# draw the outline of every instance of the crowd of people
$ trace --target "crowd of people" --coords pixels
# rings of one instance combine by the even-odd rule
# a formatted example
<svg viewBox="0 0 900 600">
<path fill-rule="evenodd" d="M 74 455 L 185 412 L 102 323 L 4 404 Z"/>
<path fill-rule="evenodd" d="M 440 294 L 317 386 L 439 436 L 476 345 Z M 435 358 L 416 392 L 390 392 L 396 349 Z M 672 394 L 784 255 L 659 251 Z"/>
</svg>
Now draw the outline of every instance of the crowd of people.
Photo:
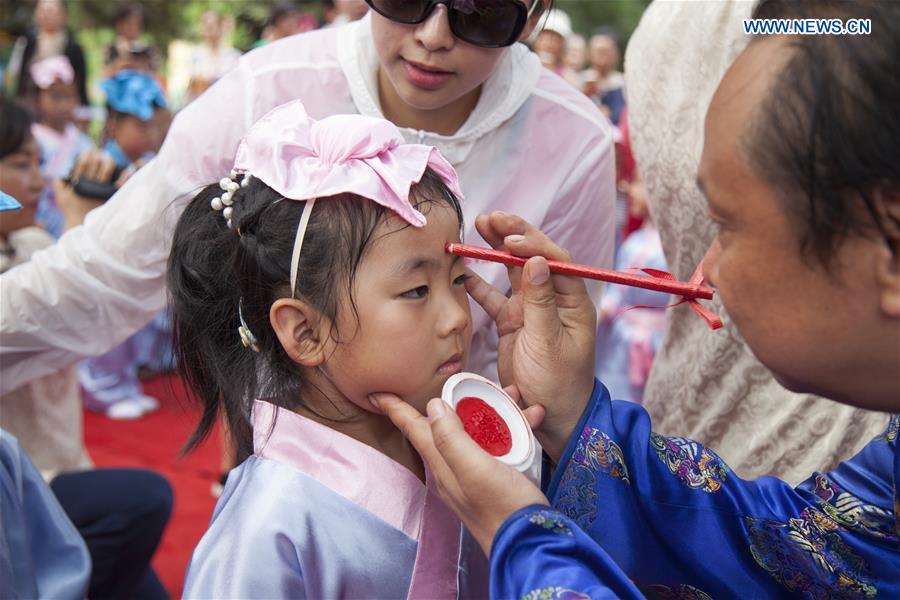
<svg viewBox="0 0 900 600">
<path fill-rule="evenodd" d="M 874 597 L 900 594 L 900 463 L 896 451 L 900 389 L 900 216 L 896 71 L 900 48 L 898 6 L 879 2 L 653 3 L 628 43 L 623 74 L 619 33 L 602 26 L 585 39 L 551 0 L 419 1 L 333 0 L 318 19 L 290 2 L 276 4 L 249 53 L 231 46 L 234 18 L 209 10 L 198 20 L 198 44 L 164 54 L 147 40 L 140 3 L 121 4 L 99 74 L 90 72 L 61 0 L 37 0 L 30 31 L 18 40 L 1 79 L 9 86 L 0 97 L 0 467 L 0 597 L 168 597 L 150 563 L 172 511 L 172 486 L 152 470 L 94 468 L 83 440 L 83 409 L 114 419 L 138 419 L 160 408 L 141 383 L 147 376 L 175 372 L 201 411 L 189 448 L 200 443 L 222 422 L 226 438 L 218 505 L 185 575 L 186 597 L 736 597 Z M 520 406 L 543 449 L 541 486 L 481 451 L 438 398 L 447 379 L 463 370 L 500 382 Z M 673 295 L 550 274 L 546 258 L 710 284 L 725 328 L 715 333 Z M 747 36 L 740 25 L 746 18 L 871 18 L 870 36 Z M 444 247 L 465 240 L 528 258 L 522 269 L 453 257 Z"/>
</svg>

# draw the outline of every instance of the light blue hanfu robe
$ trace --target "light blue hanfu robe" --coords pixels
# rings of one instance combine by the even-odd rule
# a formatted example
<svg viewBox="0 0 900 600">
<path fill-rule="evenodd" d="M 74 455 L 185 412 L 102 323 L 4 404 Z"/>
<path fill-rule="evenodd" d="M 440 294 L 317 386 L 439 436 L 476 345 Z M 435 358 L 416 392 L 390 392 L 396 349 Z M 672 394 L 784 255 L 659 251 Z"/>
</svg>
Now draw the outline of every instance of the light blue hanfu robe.
<svg viewBox="0 0 900 600">
<path fill-rule="evenodd" d="M 92 569 L 87 546 L 50 489 L 14 436 L 0 429 L 0 598 L 9 599 L 50 598 L 64 600 L 84 599 Z"/>
<path fill-rule="evenodd" d="M 65 223 L 64 218 L 56 203 L 53 181 L 68 176 L 77 158 L 83 153 L 95 147 L 91 138 L 72 123 L 67 124 L 63 133 L 39 123 L 33 123 L 31 133 L 39 144 L 41 157 L 41 172 L 47 182 L 40 197 L 36 218 L 37 222 L 43 227 L 57 240 L 62 235 Z"/>
<path fill-rule="evenodd" d="M 361 598 L 400 599 L 483 598 L 487 596 L 487 563 L 483 554 L 430 484 L 426 487 L 412 472 L 373 448 L 307 418 L 258 400 L 253 407 L 254 454 L 231 472 L 207 530 L 194 552 L 186 574 L 185 598 Z"/>
<path fill-rule="evenodd" d="M 610 400 L 607 390 L 597 382 L 589 404 L 547 491 L 553 507 L 531 506 L 516 512 L 504 523 L 495 537 L 491 559 L 491 596 L 495 598 L 606 598 L 749 599 L 804 598 L 811 599 L 900 598 L 899 456 L 897 446 L 900 417 L 892 417 L 889 427 L 852 458 L 828 473 L 816 473 L 795 488 L 770 476 L 751 481 L 740 480 L 712 451 L 689 439 L 664 437 L 652 432 L 647 414 L 638 404 Z"/>
</svg>

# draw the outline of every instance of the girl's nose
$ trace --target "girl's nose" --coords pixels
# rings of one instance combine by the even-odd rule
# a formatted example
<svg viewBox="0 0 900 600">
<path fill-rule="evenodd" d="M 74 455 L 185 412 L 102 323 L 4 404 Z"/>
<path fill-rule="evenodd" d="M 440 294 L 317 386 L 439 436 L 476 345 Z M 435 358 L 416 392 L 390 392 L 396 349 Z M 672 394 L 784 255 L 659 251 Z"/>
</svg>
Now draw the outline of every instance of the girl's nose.
<svg viewBox="0 0 900 600">
<path fill-rule="evenodd" d="M 435 7 L 427 19 L 416 27 L 415 32 L 415 39 L 430 52 L 441 50 L 450 50 L 455 44 L 455 38 L 450 29 L 447 8 L 443 3 Z"/>
<path fill-rule="evenodd" d="M 438 330 L 441 336 L 445 337 L 457 334 L 463 331 L 469 325 L 470 317 L 468 306 L 468 300 L 464 299 L 462 305 L 452 294 L 441 308 L 441 313 Z"/>
</svg>

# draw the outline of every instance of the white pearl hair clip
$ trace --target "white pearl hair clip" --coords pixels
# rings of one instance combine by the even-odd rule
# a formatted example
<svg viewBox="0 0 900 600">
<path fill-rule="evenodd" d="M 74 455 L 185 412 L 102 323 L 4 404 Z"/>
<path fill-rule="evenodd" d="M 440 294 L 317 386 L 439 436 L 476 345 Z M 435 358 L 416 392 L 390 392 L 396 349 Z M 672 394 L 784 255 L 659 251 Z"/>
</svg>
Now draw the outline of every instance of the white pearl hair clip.
<svg viewBox="0 0 900 600">
<path fill-rule="evenodd" d="M 219 196 L 214 197 L 211 201 L 211 208 L 217 212 L 221 211 L 227 222 L 228 228 L 232 227 L 231 217 L 233 212 L 233 197 L 237 190 L 248 185 L 252 176 L 249 172 L 244 172 L 242 181 L 239 185 L 236 180 L 239 173 L 235 170 L 231 170 L 229 177 L 224 177 L 219 181 L 219 186 L 223 193 Z"/>
</svg>

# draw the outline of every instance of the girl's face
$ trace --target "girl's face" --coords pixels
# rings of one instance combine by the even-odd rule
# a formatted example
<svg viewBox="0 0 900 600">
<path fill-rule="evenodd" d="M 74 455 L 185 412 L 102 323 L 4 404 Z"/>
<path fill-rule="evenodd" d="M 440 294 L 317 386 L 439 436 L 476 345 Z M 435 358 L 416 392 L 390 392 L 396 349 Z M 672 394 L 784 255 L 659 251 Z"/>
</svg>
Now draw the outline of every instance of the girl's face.
<svg viewBox="0 0 900 600">
<path fill-rule="evenodd" d="M 549 30 L 545 30 L 540 32 L 534 44 L 533 49 L 546 67 L 553 68 L 562 64 L 565 51 L 565 38 L 558 32 Z"/>
<path fill-rule="evenodd" d="M 754 174 L 743 154 L 743 132 L 757 116 L 761 100 L 765 98 L 774 75 L 791 53 L 780 41 L 754 43 L 740 56 L 719 87 L 707 113 L 704 147 L 699 170 L 699 181 L 708 201 L 709 212 L 720 229 L 704 262 L 704 273 L 716 290 L 738 330 L 757 357 L 783 386 L 793 391 L 814 393 L 861 407 L 880 410 L 897 410 L 900 387 L 896 366 L 900 363 L 900 320 L 881 308 L 883 287 L 876 270 L 884 258 L 885 242 L 880 236 L 846 238 L 833 252 L 830 272 L 802 248 L 801 229 L 787 210 L 777 188 Z M 801 206 L 806 199 L 792 199 Z"/>
<path fill-rule="evenodd" d="M 37 92 L 37 108 L 41 122 L 49 127 L 61 131 L 74 120 L 74 112 L 78 105 L 79 100 L 76 88 L 74 83 L 67 83 L 57 80 L 49 88 Z"/>
<path fill-rule="evenodd" d="M 12 196 L 22 204 L 22 208 L 15 211 L 6 211 L 0 212 L 0 235 L 5 236 L 12 232 L 34 224 L 39 198 L 45 182 L 40 170 L 40 149 L 35 139 L 29 136 L 18 150 L 3 157 L 0 161 L 0 190 Z"/>
<path fill-rule="evenodd" d="M 438 4 L 425 21 L 415 26 L 394 22 L 371 10 L 371 28 L 380 63 L 381 95 L 396 95 L 404 103 L 417 111 L 433 111 L 461 105 L 473 108 L 482 84 L 487 80 L 505 52 L 506 48 L 482 48 L 457 39 L 450 30 L 446 6 Z M 530 27 L 526 26 L 523 36 L 530 34 Z"/>
<path fill-rule="evenodd" d="M 359 266 L 354 284 L 354 295 L 358 318 L 347 301 L 339 309 L 337 323 L 339 342 L 322 368 L 339 391 L 351 401 L 366 410 L 372 410 L 366 396 L 376 392 L 395 393 L 423 411 L 428 399 L 439 396 L 443 385 L 450 376 L 462 370 L 467 362 L 472 334 L 470 310 L 464 282 L 466 269 L 463 260 L 445 253 L 445 243 L 459 241 L 459 223 L 454 210 L 443 204 L 432 204 L 426 208 L 427 224 L 421 228 L 412 227 L 395 217 L 390 218 L 377 229 L 366 255 Z"/>
<path fill-rule="evenodd" d="M 157 151 L 161 142 L 160 127 L 162 121 L 160 113 L 163 109 L 157 108 L 154 112 L 154 117 L 146 122 L 132 115 L 120 115 L 110 122 L 109 134 L 117 143 L 124 154 L 133 162 L 150 152 Z"/>
</svg>

